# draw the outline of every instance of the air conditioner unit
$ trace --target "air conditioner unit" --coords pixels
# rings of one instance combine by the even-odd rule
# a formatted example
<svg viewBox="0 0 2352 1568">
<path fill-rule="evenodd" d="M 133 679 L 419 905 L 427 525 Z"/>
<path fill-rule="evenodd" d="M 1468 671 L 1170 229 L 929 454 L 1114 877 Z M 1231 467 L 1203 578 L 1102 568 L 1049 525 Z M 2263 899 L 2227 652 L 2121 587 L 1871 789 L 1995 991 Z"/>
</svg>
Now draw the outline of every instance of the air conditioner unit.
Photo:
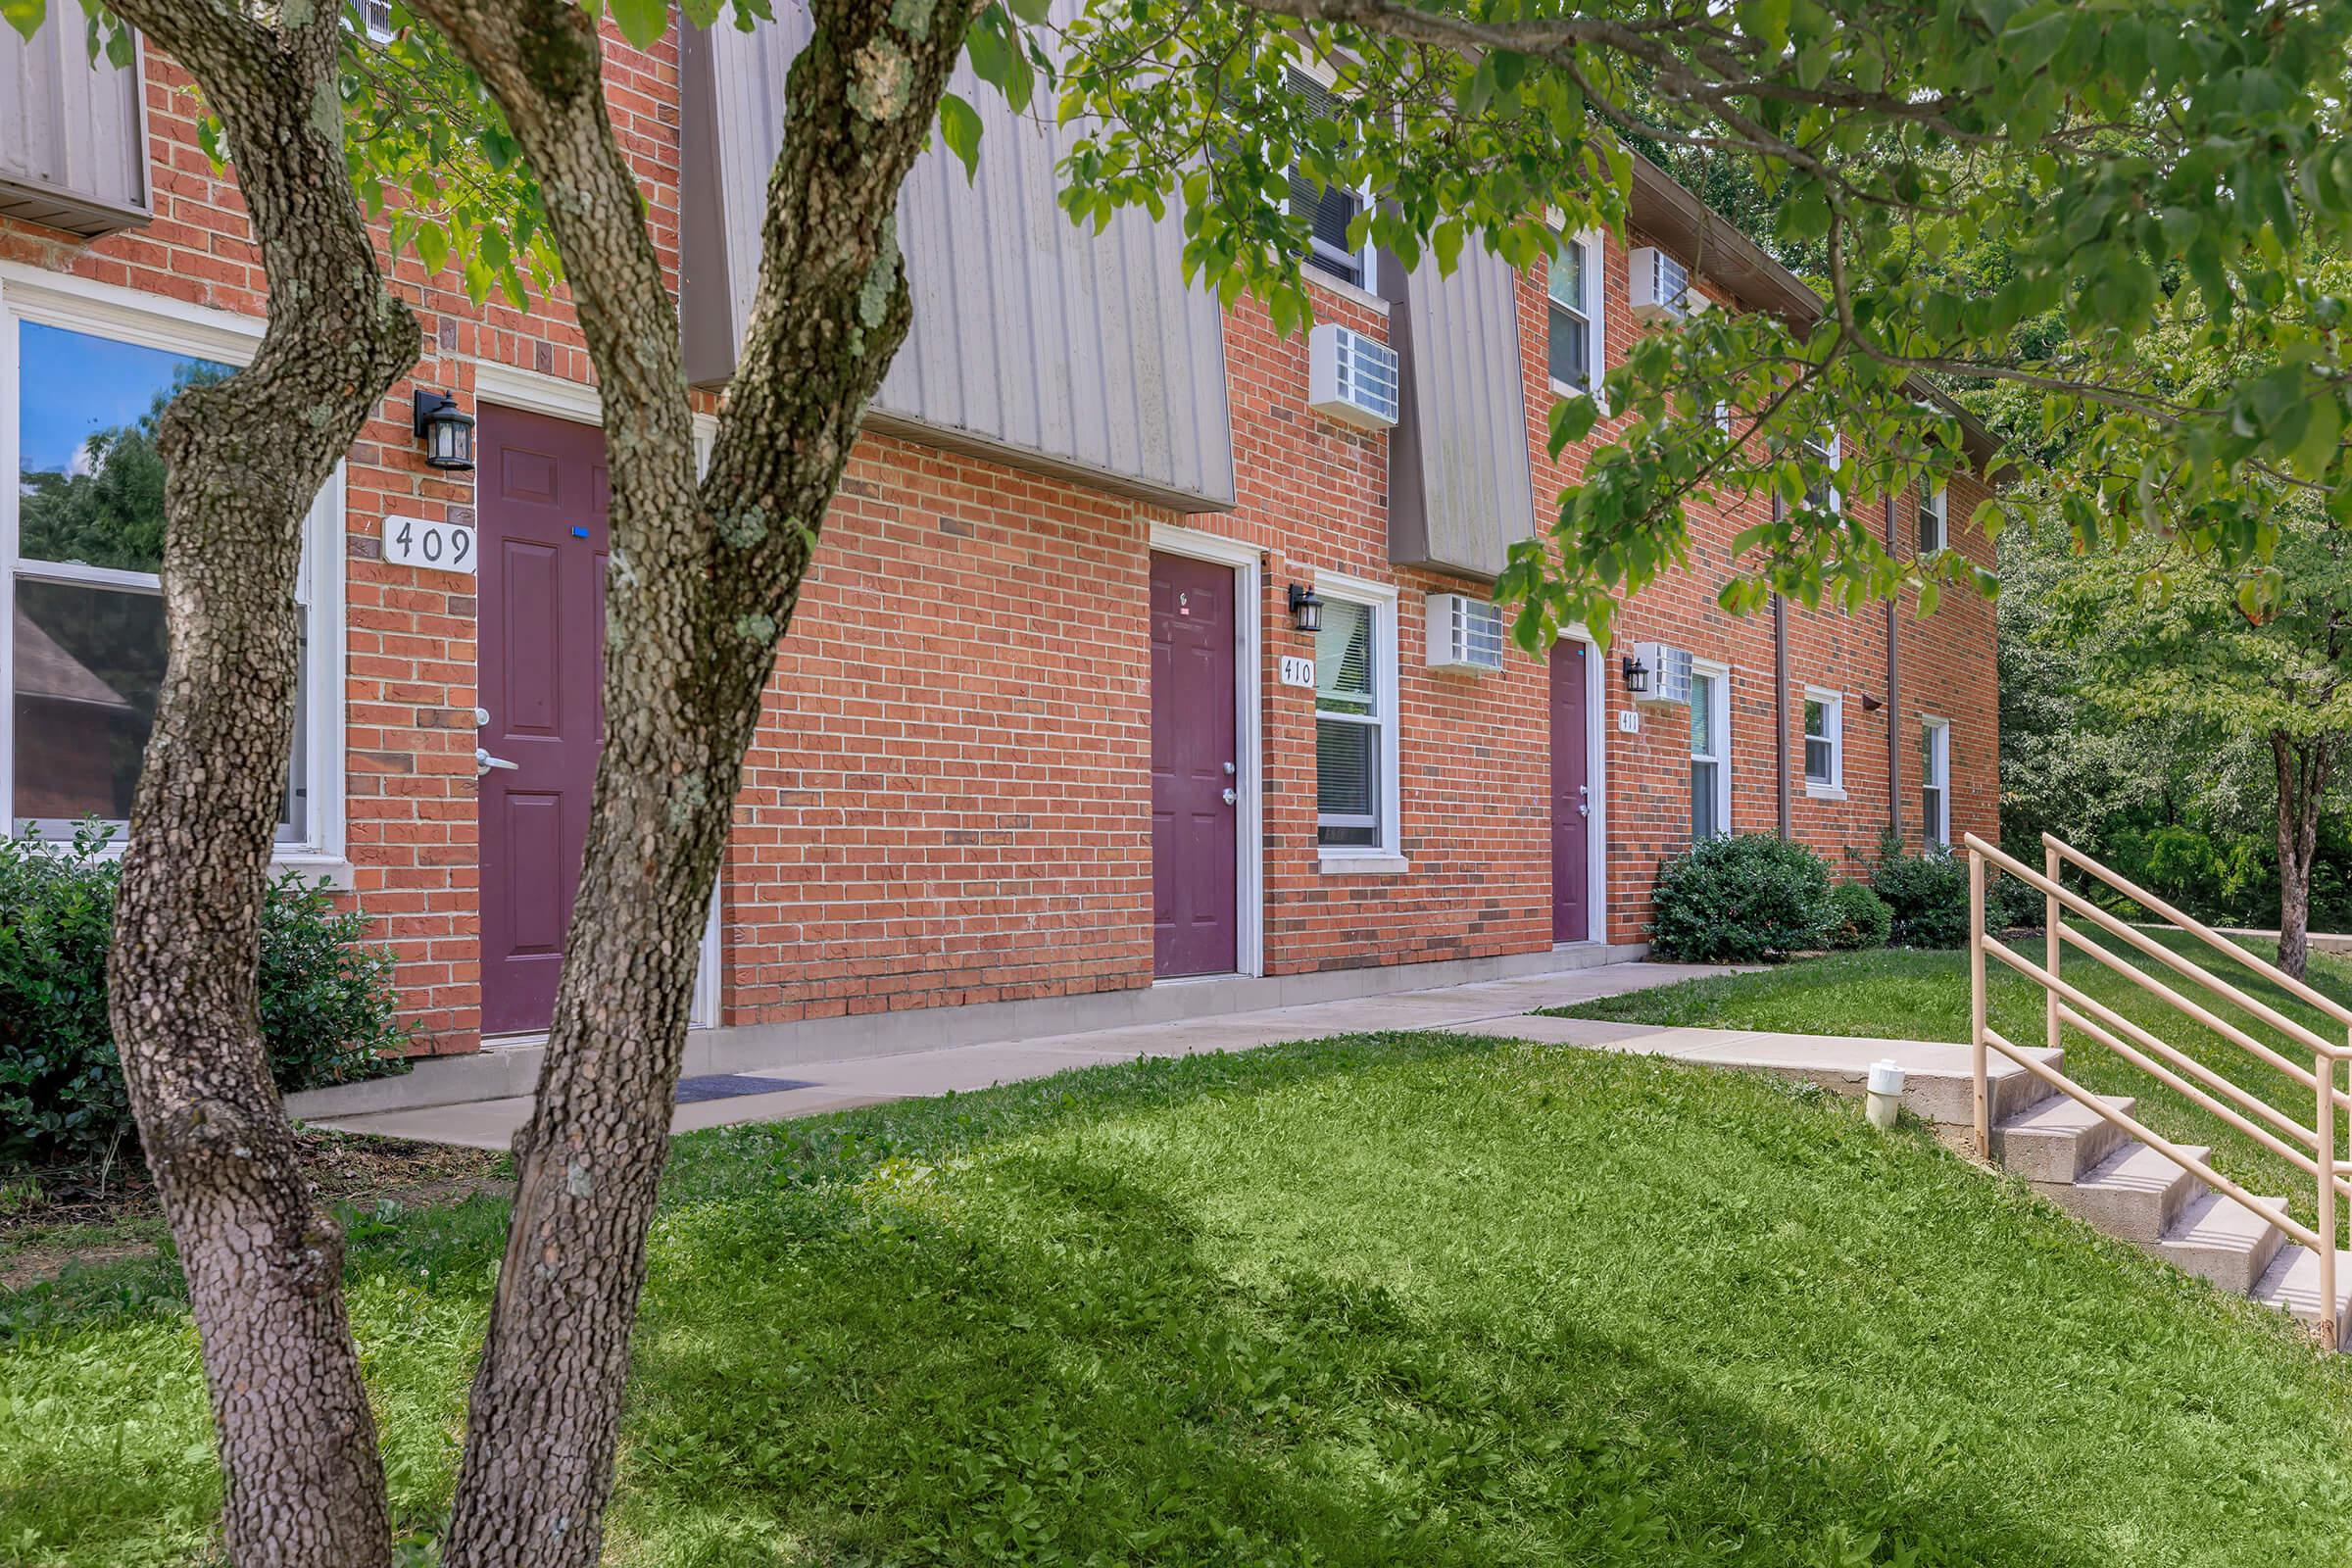
<svg viewBox="0 0 2352 1568">
<path fill-rule="evenodd" d="M 1657 643 L 1639 643 L 1634 646 L 1626 670 L 1630 692 L 1636 703 L 1646 705 L 1688 705 L 1691 695 L 1692 656 L 1688 650 Z"/>
<path fill-rule="evenodd" d="M 1502 668 L 1504 639 L 1502 612 L 1498 604 L 1460 593 L 1430 593 L 1426 599 L 1429 668 L 1489 673 Z"/>
<path fill-rule="evenodd" d="M 1384 430 L 1397 423 L 1399 391 L 1398 358 L 1393 348 L 1339 323 L 1327 322 L 1312 327 L 1309 340 L 1310 364 L 1309 407 L 1315 412 L 1359 428 Z"/>
<path fill-rule="evenodd" d="M 1688 270 L 1668 252 L 1655 247 L 1635 247 L 1629 255 L 1629 304 L 1634 316 L 1646 319 L 1675 319 L 1704 309 L 1703 298 L 1691 293 Z"/>
</svg>

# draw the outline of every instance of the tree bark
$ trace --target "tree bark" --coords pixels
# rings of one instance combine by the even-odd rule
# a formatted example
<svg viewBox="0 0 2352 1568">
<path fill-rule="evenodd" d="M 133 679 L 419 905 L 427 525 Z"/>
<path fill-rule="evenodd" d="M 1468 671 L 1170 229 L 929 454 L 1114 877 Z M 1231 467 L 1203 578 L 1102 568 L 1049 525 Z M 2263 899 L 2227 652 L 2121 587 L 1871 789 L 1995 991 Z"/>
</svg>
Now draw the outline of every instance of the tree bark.
<svg viewBox="0 0 2352 1568">
<path fill-rule="evenodd" d="M 790 74 L 785 146 L 767 189 L 760 285 L 707 479 L 698 485 L 676 318 L 602 92 L 599 36 L 587 12 L 563 0 L 416 0 L 497 96 L 541 184 L 601 388 L 612 493 L 605 693 L 608 720 L 579 889 L 533 1114 L 516 1139 L 517 1198 L 485 1348 L 472 1388 L 467 1438 L 443 1561 L 451 1568 L 589 1568 L 599 1555 L 629 1348 L 704 921 L 745 757 L 804 572 L 868 402 L 906 332 L 911 311 L 895 237 L 896 195 L 928 131 L 971 17 L 969 0 L 814 0 L 815 38 Z"/>
<path fill-rule="evenodd" d="M 2278 962 L 2284 973 L 2304 978 L 2308 964 L 2310 881 L 2316 855 L 2321 808 L 2333 759 L 2333 747 L 2328 739 L 2273 731 L 2271 738 L 2278 783 L 2277 841 L 2281 900 Z"/>
<path fill-rule="evenodd" d="M 294 594 L 310 505 L 374 405 L 417 353 L 415 321 L 387 293 L 350 187 L 336 91 L 337 7 L 285 11 L 278 26 L 262 25 L 237 7 L 120 0 L 114 9 L 193 74 L 225 125 L 268 277 L 271 316 L 253 364 L 220 383 L 186 391 L 163 415 L 158 442 L 167 466 L 163 592 L 169 646 L 167 669 L 130 818 L 108 969 L 110 1017 L 141 1136 L 180 1255 L 203 1350 L 225 1487 L 222 1531 L 238 1565 L 381 1565 L 390 1557 L 383 1472 L 341 1294 L 342 1238 L 311 1197 L 260 1033 L 257 969 L 266 880 L 293 731 L 299 633 Z"/>
</svg>

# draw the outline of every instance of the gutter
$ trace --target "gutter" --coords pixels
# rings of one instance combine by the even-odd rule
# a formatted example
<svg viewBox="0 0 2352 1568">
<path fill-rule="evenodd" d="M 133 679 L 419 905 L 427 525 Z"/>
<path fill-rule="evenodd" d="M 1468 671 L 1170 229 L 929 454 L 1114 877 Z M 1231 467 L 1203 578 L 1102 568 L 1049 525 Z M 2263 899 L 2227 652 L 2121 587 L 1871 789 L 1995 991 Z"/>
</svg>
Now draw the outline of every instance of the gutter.
<svg viewBox="0 0 2352 1568">
<path fill-rule="evenodd" d="M 1899 633 L 1896 600 L 1889 598 L 1884 606 L 1886 640 L 1886 706 L 1888 716 L 1888 805 L 1890 832 L 1899 840 L 1903 830 L 1903 822 L 1899 737 L 1901 730 Z M 1896 501 L 1891 494 L 1885 499 L 1886 543 L 1890 555 L 1897 547 Z"/>
</svg>

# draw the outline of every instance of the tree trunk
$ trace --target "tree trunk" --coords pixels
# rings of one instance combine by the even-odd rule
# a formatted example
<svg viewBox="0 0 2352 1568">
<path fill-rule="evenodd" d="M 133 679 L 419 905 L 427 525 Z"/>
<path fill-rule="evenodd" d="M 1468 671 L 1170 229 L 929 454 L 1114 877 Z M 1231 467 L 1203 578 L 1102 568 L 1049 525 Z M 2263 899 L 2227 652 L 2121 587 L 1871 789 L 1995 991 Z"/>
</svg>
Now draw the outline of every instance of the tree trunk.
<svg viewBox="0 0 2352 1568">
<path fill-rule="evenodd" d="M 802 577 L 865 408 L 906 332 L 911 310 L 894 235 L 897 192 L 921 148 L 969 22 L 969 1 L 815 0 L 816 38 L 791 72 L 785 148 L 769 185 L 761 279 L 707 479 L 698 488 L 675 314 L 603 99 L 596 28 L 586 12 L 562 0 L 416 0 L 484 76 L 539 177 L 601 387 L 612 490 L 605 737 L 564 966 L 532 1116 L 515 1141 L 519 1188 L 485 1348 L 472 1388 L 467 1440 L 443 1559 L 450 1568 L 588 1568 L 597 1561 L 649 1228 L 665 1152 L 701 933 L 746 753 Z"/>
<path fill-rule="evenodd" d="M 2329 740 L 2274 731 L 2271 738 L 2278 782 L 2277 840 L 2281 901 L 2278 965 L 2288 974 L 2302 979 L 2308 962 L 2310 879 L 2316 855 L 2321 808 L 2334 753 Z"/>
<path fill-rule="evenodd" d="M 312 1200 L 259 1030 L 257 970 L 266 877 L 291 744 L 299 642 L 294 593 L 310 504 L 372 408 L 416 354 L 416 326 L 385 291 L 351 191 L 335 100 L 336 7 L 270 28 L 233 8 L 123 0 L 115 9 L 195 75 L 237 149 L 267 149 L 236 170 L 267 270 L 272 317 L 253 364 L 221 383 L 185 392 L 164 414 L 158 442 L 167 466 L 163 581 L 169 662 L 130 818 L 108 969 L 110 1017 L 140 1133 L 181 1258 L 203 1352 L 225 1485 L 222 1532 L 239 1566 L 387 1563 L 389 1545 L 382 1465 L 341 1296 L 342 1238 Z"/>
</svg>

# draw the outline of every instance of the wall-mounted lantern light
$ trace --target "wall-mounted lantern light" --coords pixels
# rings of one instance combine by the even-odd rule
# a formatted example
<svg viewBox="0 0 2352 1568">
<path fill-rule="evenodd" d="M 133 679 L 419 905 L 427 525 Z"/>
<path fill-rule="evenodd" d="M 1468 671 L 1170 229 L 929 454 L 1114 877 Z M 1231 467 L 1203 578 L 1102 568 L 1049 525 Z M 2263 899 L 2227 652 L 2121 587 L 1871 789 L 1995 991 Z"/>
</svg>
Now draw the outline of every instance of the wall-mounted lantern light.
<svg viewBox="0 0 2352 1568">
<path fill-rule="evenodd" d="M 1650 691 L 1651 671 L 1638 657 L 1627 656 L 1622 659 L 1621 667 L 1622 675 L 1627 691 L 1632 694 L 1642 694 Z"/>
<path fill-rule="evenodd" d="M 1291 583 L 1288 590 L 1288 605 L 1296 629 L 1300 632 L 1311 634 L 1319 631 L 1323 601 L 1309 588 L 1298 583 Z"/>
<path fill-rule="evenodd" d="M 452 397 L 419 388 L 415 394 L 415 433 L 425 442 L 425 462 L 433 468 L 458 471 L 470 470 L 475 466 L 473 451 L 473 418 L 461 412 Z"/>
</svg>

